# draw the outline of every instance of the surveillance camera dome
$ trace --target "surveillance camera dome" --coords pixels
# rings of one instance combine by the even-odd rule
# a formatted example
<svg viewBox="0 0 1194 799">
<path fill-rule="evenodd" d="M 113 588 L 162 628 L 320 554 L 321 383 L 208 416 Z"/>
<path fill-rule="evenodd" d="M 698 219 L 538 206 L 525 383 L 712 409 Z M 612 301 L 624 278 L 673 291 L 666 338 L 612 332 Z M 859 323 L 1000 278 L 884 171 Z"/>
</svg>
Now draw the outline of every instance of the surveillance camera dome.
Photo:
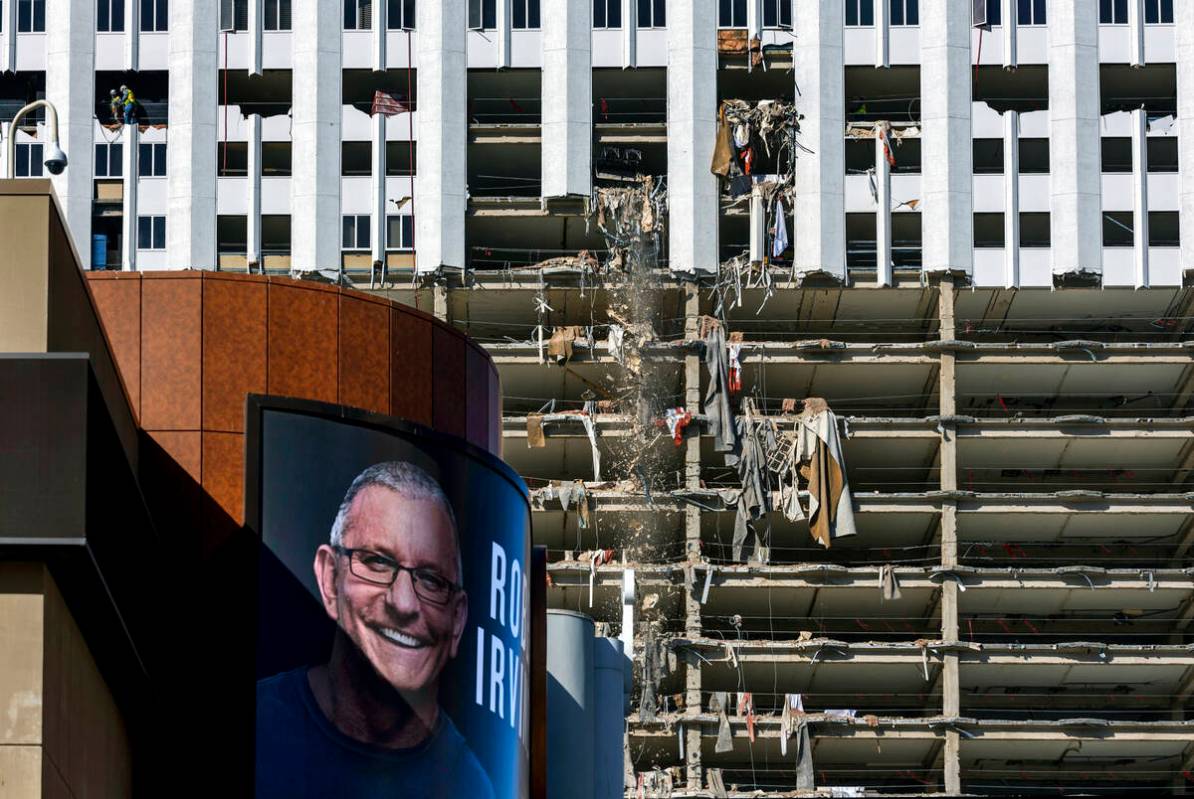
<svg viewBox="0 0 1194 799">
<path fill-rule="evenodd" d="M 67 155 L 58 147 L 52 145 L 48 150 L 44 163 L 45 167 L 51 174 L 56 175 L 60 174 L 64 171 L 68 164 Z"/>
</svg>

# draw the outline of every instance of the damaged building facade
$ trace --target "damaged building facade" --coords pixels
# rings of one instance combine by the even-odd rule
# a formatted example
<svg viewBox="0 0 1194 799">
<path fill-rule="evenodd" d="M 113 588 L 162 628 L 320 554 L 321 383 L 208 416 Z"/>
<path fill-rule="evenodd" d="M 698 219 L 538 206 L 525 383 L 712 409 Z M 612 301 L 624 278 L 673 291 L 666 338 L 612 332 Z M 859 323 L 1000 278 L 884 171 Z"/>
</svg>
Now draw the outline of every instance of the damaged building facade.
<svg viewBox="0 0 1194 799">
<path fill-rule="evenodd" d="M 435 313 L 485 345 L 502 373 L 505 456 L 531 487 L 535 542 L 549 547 L 549 604 L 585 613 L 625 645 L 634 676 L 622 779 L 627 797 L 694 796 L 1185 792 L 1194 772 L 1194 636 L 1194 486 L 1194 349 L 1194 3 L 1178 0 L 484 0 L 436 3 L 405 0 L 9 1 L 0 21 L 0 109 L 45 96 L 55 103 L 70 169 L 53 179 L 81 259 L 94 268 L 256 271 L 347 282 Z M 137 125 L 110 124 L 108 88 L 134 88 L 146 114 Z M 18 175 L 40 175 L 36 120 L 15 135 Z"/>
</svg>

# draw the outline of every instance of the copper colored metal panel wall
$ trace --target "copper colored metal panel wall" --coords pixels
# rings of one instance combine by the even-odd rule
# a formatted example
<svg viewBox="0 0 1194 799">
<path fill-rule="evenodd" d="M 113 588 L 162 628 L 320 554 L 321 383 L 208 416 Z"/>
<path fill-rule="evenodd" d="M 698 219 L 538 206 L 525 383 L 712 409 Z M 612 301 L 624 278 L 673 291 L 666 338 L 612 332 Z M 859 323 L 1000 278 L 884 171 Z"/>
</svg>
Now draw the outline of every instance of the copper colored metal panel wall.
<svg viewBox="0 0 1194 799">
<path fill-rule="evenodd" d="M 104 326 L 126 389 L 134 416 L 140 417 L 141 317 L 140 310 L 142 281 L 138 279 L 119 279 L 126 273 L 110 272 L 103 275 L 106 279 L 93 279 L 89 283 L 96 307 L 104 322 Z"/>
<path fill-rule="evenodd" d="M 204 281 L 203 338 L 203 430 L 244 433 L 244 398 L 247 393 L 265 393 L 267 385 L 267 285 L 260 281 L 251 281 L 239 276 L 212 276 Z"/>
<path fill-rule="evenodd" d="M 390 339 L 389 322 L 390 312 L 388 304 L 367 298 L 343 294 L 340 298 L 339 337 L 339 376 L 340 382 L 339 403 L 388 415 L 390 409 Z"/>
<path fill-rule="evenodd" d="M 436 429 L 463 437 L 467 435 L 465 408 L 466 404 L 465 394 L 460 390 L 467 385 L 466 342 L 452 331 L 437 327 L 433 331 L 432 391 L 433 425 Z"/>
<path fill-rule="evenodd" d="M 432 337 L 433 323 L 427 316 L 399 307 L 394 307 L 391 315 L 392 339 L 391 356 L 393 360 L 391 414 L 400 417 L 429 426 L 433 424 L 432 369 Z"/>
<path fill-rule="evenodd" d="M 268 393 L 334 403 L 338 401 L 338 292 L 333 289 L 284 284 L 272 281 L 269 288 L 268 377 Z"/>
<path fill-rule="evenodd" d="M 141 426 L 148 430 L 198 430 L 201 426 L 202 281 L 196 277 L 164 275 L 142 281 L 141 391 L 142 397 Z"/>
</svg>

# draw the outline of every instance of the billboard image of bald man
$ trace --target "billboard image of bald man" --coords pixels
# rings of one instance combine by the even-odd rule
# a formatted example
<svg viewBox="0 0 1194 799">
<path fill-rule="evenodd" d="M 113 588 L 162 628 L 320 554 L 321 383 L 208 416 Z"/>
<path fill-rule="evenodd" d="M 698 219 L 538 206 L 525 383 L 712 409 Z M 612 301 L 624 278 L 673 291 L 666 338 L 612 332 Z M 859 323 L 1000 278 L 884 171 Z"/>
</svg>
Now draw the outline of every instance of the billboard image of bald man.
<svg viewBox="0 0 1194 799">
<path fill-rule="evenodd" d="M 328 539 L 314 554 L 314 572 L 324 610 L 337 626 L 328 663 L 292 670 L 257 682 L 256 796 L 260 799 L 307 797 L 494 797 L 491 781 L 438 700 L 439 678 L 446 664 L 456 656 L 468 616 L 468 599 L 463 589 L 462 562 L 455 515 L 440 485 L 427 472 L 410 462 L 390 461 L 369 466 L 352 481 L 339 508 Z"/>
</svg>

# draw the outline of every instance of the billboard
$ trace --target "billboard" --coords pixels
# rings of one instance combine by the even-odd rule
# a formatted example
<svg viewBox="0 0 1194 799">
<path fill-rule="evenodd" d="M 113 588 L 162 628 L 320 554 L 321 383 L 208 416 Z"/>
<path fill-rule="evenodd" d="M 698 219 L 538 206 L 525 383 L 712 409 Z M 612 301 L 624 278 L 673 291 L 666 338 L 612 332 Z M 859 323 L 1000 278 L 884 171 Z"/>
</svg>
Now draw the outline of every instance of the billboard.
<svg viewBox="0 0 1194 799">
<path fill-rule="evenodd" d="M 530 513 L 525 484 L 505 463 L 465 441 L 396 419 L 323 403 L 250 396 L 248 410 L 246 524 L 260 535 L 257 628 L 254 782 L 257 799 L 382 796 L 521 798 L 527 796 L 529 773 L 529 569 Z"/>
</svg>

